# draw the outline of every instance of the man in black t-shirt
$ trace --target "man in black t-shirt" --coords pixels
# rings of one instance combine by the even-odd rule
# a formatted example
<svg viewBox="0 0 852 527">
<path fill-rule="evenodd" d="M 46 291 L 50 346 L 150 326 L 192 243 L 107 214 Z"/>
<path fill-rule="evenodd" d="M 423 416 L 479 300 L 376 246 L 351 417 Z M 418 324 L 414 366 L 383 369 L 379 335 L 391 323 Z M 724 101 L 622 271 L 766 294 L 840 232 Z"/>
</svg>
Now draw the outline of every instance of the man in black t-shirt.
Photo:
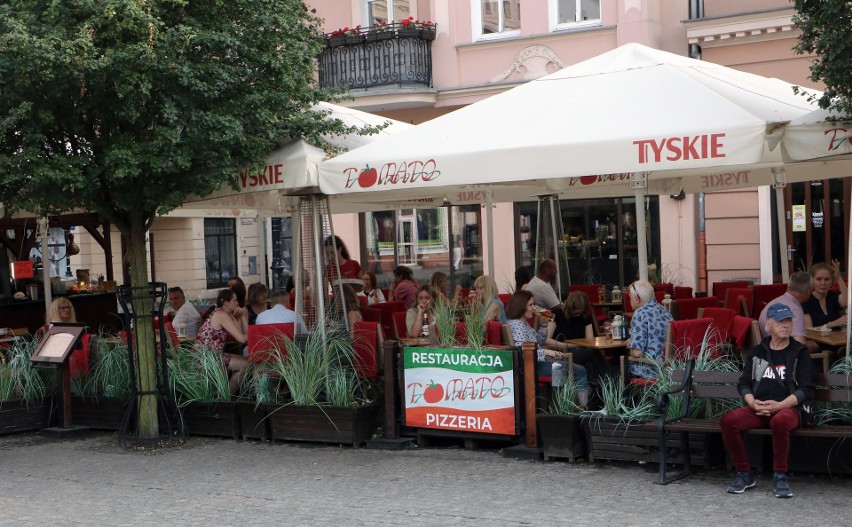
<svg viewBox="0 0 852 527">
<path fill-rule="evenodd" d="M 756 485 L 747 457 L 741 433 L 752 428 L 772 428 L 774 459 L 773 489 L 776 497 L 785 498 L 793 496 L 787 477 L 787 462 L 790 440 L 790 432 L 800 425 L 798 406 L 804 401 L 813 397 L 813 366 L 806 347 L 790 338 L 793 325 L 793 314 L 789 307 L 781 303 L 774 303 L 767 307 L 766 326 L 769 336 L 751 350 L 745 362 L 743 373 L 737 385 L 746 405 L 724 415 L 720 422 L 725 445 L 732 457 L 737 473 L 735 480 L 728 488 L 726 492 L 739 494 Z"/>
</svg>

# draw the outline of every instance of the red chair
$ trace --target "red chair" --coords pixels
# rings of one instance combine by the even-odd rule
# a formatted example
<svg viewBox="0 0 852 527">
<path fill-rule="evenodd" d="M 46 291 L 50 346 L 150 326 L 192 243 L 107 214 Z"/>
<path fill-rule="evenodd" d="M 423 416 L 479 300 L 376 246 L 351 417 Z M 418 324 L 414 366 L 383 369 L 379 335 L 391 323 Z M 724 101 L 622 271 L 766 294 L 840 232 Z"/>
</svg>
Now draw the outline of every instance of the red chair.
<svg viewBox="0 0 852 527">
<path fill-rule="evenodd" d="M 741 280 L 743 281 L 732 281 L 714 282 L 712 285 L 712 295 L 723 302 L 726 298 L 726 290 L 732 288 L 747 288 L 752 285 L 750 281 Z"/>
<path fill-rule="evenodd" d="M 382 320 L 382 313 L 380 310 L 368 307 L 362 310 L 362 318 L 364 321 L 377 322 L 381 324 Z"/>
<path fill-rule="evenodd" d="M 676 300 L 680 299 L 693 298 L 693 288 L 684 286 L 675 286 L 674 289 L 674 293 L 672 298 Z"/>
<path fill-rule="evenodd" d="M 735 310 L 739 314 L 745 316 L 749 316 L 752 310 L 754 297 L 754 291 L 750 288 L 727 288 L 724 307 Z"/>
<path fill-rule="evenodd" d="M 81 375 L 87 375 L 90 370 L 90 355 L 91 343 L 93 336 L 87 333 L 81 337 L 81 348 L 78 349 L 72 352 L 69 363 L 69 369 L 71 378 L 75 378 Z"/>
<path fill-rule="evenodd" d="M 706 345 L 710 351 L 710 358 L 716 358 L 722 354 L 720 335 L 712 318 L 700 318 L 688 320 L 673 321 L 668 324 L 665 351 L 665 360 L 669 361 L 673 359 L 679 361 L 695 358 L 700 353 L 702 346 Z"/>
<path fill-rule="evenodd" d="M 248 327 L 248 362 L 261 363 L 270 359 L 275 352 L 286 354 L 286 341 L 294 339 L 295 327 L 295 323 L 292 322 L 288 323 L 264 324 L 259 325 L 255 324 Z"/>
<path fill-rule="evenodd" d="M 368 308 L 368 300 L 366 296 L 358 295 L 357 296 L 361 304 L 361 308 L 362 314 L 364 310 Z"/>
<path fill-rule="evenodd" d="M 588 296 L 590 304 L 599 303 L 599 298 L 600 288 L 605 287 L 601 284 L 582 285 L 584 284 L 577 285 L 573 284 L 570 287 L 570 292 L 579 291 L 583 292 Z M 592 307 L 593 314 L 598 323 L 602 322 L 608 319 L 608 316 L 603 307 Z"/>
<path fill-rule="evenodd" d="M 512 295 L 510 294 L 498 294 L 498 297 L 505 307 L 508 303 Z"/>
<path fill-rule="evenodd" d="M 353 329 L 354 361 L 354 366 L 356 374 L 359 378 L 374 380 L 379 376 L 379 369 L 378 352 L 381 348 L 383 339 L 380 324 L 376 322 L 356 321 Z"/>
<path fill-rule="evenodd" d="M 456 342 L 456 345 L 461 346 L 467 346 L 469 342 L 467 336 L 467 330 L 465 322 L 457 322 L 455 325 L 455 333 L 454 337 Z"/>
<path fill-rule="evenodd" d="M 666 294 L 668 294 L 666 292 L 661 290 L 657 291 L 655 289 L 654 294 L 655 298 L 657 302 L 662 304 Z"/>
<path fill-rule="evenodd" d="M 769 284 L 765 285 L 753 285 L 753 299 L 751 317 L 757 319 L 764 308 L 773 300 L 783 295 L 787 289 L 787 284 Z"/>
<path fill-rule="evenodd" d="M 761 341 L 761 337 L 757 320 L 752 318 L 735 315 L 732 320 L 730 334 L 735 347 L 739 349 L 744 357 L 750 349 Z"/>
<path fill-rule="evenodd" d="M 661 291 L 665 294 L 668 294 L 674 296 L 674 285 L 671 283 L 660 283 L 658 284 L 653 284 L 654 291 Z"/>
<path fill-rule="evenodd" d="M 394 323 L 393 312 L 406 312 L 405 303 L 401 301 L 391 301 L 389 302 L 379 303 L 373 304 L 372 308 L 380 310 L 382 314 L 381 322 L 383 334 L 390 335 L 394 335 L 395 331 L 393 325 Z"/>
<path fill-rule="evenodd" d="M 502 344 L 503 326 L 501 322 L 493 320 L 487 321 L 485 341 L 486 341 L 486 345 L 498 346 Z"/>
<path fill-rule="evenodd" d="M 732 309 L 713 307 L 707 307 L 705 308 L 699 308 L 697 316 L 698 319 L 705 318 L 709 318 L 713 319 L 716 326 L 720 333 L 720 339 L 723 341 L 727 341 L 731 335 L 731 328 L 734 317 L 737 316 L 737 312 Z"/>
<path fill-rule="evenodd" d="M 171 347 L 178 349 L 180 346 L 180 341 L 176 330 L 170 320 L 165 323 L 165 328 Z"/>
<path fill-rule="evenodd" d="M 397 340 L 408 337 L 408 331 L 406 317 L 407 313 L 403 311 L 401 312 L 394 312 L 392 313 L 394 329 L 394 334 Z"/>
<path fill-rule="evenodd" d="M 672 312 L 675 320 L 685 320 L 697 318 L 697 310 L 700 308 L 715 307 L 719 307 L 719 299 L 715 297 L 701 297 L 697 298 L 682 299 L 673 301 Z"/>
</svg>

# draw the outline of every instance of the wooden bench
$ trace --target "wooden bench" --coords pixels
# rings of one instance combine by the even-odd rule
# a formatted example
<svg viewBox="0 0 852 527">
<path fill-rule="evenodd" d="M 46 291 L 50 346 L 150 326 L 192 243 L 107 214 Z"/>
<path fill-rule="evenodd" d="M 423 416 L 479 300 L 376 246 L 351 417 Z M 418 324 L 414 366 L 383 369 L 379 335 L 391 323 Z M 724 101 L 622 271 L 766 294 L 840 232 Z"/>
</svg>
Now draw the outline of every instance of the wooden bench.
<svg viewBox="0 0 852 527">
<path fill-rule="evenodd" d="M 741 372 L 700 371 L 694 370 L 694 361 L 689 361 L 685 370 L 672 372 L 673 377 L 682 379 L 679 385 L 669 391 L 660 394 L 657 401 L 657 409 L 661 415 L 657 422 L 657 431 L 659 435 L 659 470 L 656 484 L 666 484 L 692 474 L 689 459 L 689 436 L 690 432 L 701 433 L 721 433 L 720 419 L 700 419 L 687 417 L 691 399 L 697 397 L 718 400 L 742 400 L 736 386 Z M 852 403 L 852 376 L 841 374 L 820 374 L 814 375 L 815 387 L 815 400 L 826 403 Z M 808 428 L 798 428 L 792 432 L 790 436 L 828 438 L 852 438 L 852 425 L 821 425 Z M 666 440 L 670 433 L 679 434 L 680 438 L 679 456 L 673 456 L 666 447 Z M 680 415 L 673 417 L 667 417 L 673 396 L 682 398 L 682 406 Z M 669 458 L 679 457 L 684 468 L 676 474 L 667 474 L 667 465 L 678 461 Z M 771 430 L 767 428 L 759 428 L 746 432 L 755 435 L 771 435 Z"/>
</svg>

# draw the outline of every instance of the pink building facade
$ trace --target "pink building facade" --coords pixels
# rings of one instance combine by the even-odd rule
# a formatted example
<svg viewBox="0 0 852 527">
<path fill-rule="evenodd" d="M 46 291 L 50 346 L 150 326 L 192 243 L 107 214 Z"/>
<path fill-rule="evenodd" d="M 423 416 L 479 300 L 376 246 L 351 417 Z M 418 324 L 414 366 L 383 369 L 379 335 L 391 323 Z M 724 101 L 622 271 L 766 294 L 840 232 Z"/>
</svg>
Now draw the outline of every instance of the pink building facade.
<svg viewBox="0 0 852 527">
<path fill-rule="evenodd" d="M 366 40 L 337 45 L 330 41 L 320 63 L 320 80 L 353 87 L 344 105 L 417 124 L 628 43 L 633 42 L 805 86 L 819 88 L 808 79 L 809 58 L 793 54 L 799 32 L 790 20 L 794 12 L 787 0 L 757 0 L 752 2 L 683 0 L 664 2 L 645 0 L 308 0 L 329 33 L 346 28 Z M 809 219 L 806 231 L 791 231 L 791 220 L 780 226 L 773 219 L 773 191 L 763 188 L 650 199 L 646 205 L 650 240 L 649 263 L 656 267 L 656 278 L 704 290 L 714 281 L 743 278 L 770 284 L 785 264 L 792 270 L 832 258 L 844 259 L 849 207 L 840 196 L 849 194 L 849 178 L 791 185 L 785 191 L 787 212 L 794 205 L 805 205 Z M 412 265 L 424 276 L 435 270 L 459 273 L 461 282 L 488 269 L 482 207 L 447 207 L 437 212 L 414 209 L 335 219 L 335 228 L 358 255 L 383 277 L 396 262 Z M 633 199 L 561 201 L 562 217 L 572 282 L 600 282 L 622 285 L 632 282 L 637 262 L 630 245 Z M 534 261 L 536 202 L 499 203 L 493 209 L 497 235 L 494 240 L 494 276 L 501 290 L 511 290 L 514 269 Z M 427 59 L 428 80 L 415 74 L 413 82 L 397 77 L 356 75 L 356 64 L 378 64 L 378 49 L 396 51 L 416 69 Z M 421 28 L 430 53 L 419 56 L 415 45 L 402 49 L 404 38 L 382 46 L 369 41 L 387 23 L 396 28 Z M 787 230 L 791 257 L 782 262 L 774 235 L 780 227 Z M 460 245 L 463 253 L 461 267 L 456 264 Z M 411 16 L 411 24 L 398 25 Z"/>
</svg>

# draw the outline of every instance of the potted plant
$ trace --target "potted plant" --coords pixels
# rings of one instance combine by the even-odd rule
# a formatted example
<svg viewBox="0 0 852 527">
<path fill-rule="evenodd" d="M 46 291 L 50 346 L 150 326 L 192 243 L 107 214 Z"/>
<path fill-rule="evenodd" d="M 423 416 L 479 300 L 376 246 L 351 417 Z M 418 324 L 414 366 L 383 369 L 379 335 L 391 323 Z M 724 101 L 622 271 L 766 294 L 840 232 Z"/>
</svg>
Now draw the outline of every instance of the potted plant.
<svg viewBox="0 0 852 527">
<path fill-rule="evenodd" d="M 364 41 L 364 36 L 361 32 L 361 25 L 357 25 L 356 27 L 350 28 L 347 30 L 345 30 L 345 40 L 344 38 L 346 44 L 355 44 L 360 43 Z"/>
<path fill-rule="evenodd" d="M 435 40 L 436 36 L 436 24 L 430 20 L 422 22 L 415 20 L 415 25 L 417 25 L 421 31 L 421 35 L 424 40 Z"/>
<path fill-rule="evenodd" d="M 346 42 L 346 33 L 350 29 L 348 28 L 339 28 L 325 35 L 326 39 L 327 45 L 332 46 L 343 46 Z"/>
<path fill-rule="evenodd" d="M 206 347 L 179 350 L 170 349 L 167 361 L 169 370 L 169 382 L 180 412 L 184 430 L 191 435 L 217 436 L 231 437 L 237 440 L 240 436 L 239 422 L 230 392 L 228 373 L 219 354 Z"/>
<path fill-rule="evenodd" d="M 36 430 L 49 426 L 51 414 L 52 399 L 46 398 L 48 386 L 38 370 L 33 367 L 30 357 L 39 344 L 34 340 L 28 339 L 17 339 L 5 352 L 5 357 L 0 356 L 0 434 Z"/>
<path fill-rule="evenodd" d="M 124 418 L 130 393 L 131 379 L 128 361 L 128 352 L 127 345 L 114 336 L 105 334 L 93 340 L 92 367 L 88 375 L 82 374 L 72 380 L 72 424 L 107 430 L 120 430 Z"/>
<path fill-rule="evenodd" d="M 270 404 L 278 402 L 278 379 L 268 361 L 261 363 L 250 363 L 243 378 L 239 396 L 234 400 L 239 420 L 241 434 L 243 439 L 254 439 L 267 440 L 271 438 L 267 409 Z"/>
<path fill-rule="evenodd" d="M 577 396 L 579 391 L 573 379 L 568 378 L 562 386 L 554 389 L 552 401 L 545 413 L 538 414 L 536 418 L 543 447 L 544 460 L 550 460 L 554 458 L 566 458 L 572 463 L 579 457 L 583 457 L 587 454 L 586 441 L 580 416 L 583 410 L 579 405 Z"/>
<path fill-rule="evenodd" d="M 376 427 L 378 406 L 358 399 L 357 394 L 362 392 L 359 381 L 355 375 L 353 366 L 354 350 L 352 339 L 344 327 L 322 327 L 318 324 L 306 337 L 295 341 L 286 340 L 282 351 L 273 355 L 273 370 L 280 378 L 288 393 L 287 402 L 267 404 L 267 413 L 273 439 L 324 442 L 357 446 L 371 437 Z"/>
<path fill-rule="evenodd" d="M 387 25 L 387 22 L 381 22 L 367 29 L 368 29 L 365 35 L 366 41 L 374 41 L 385 40 L 393 38 L 393 33 L 392 26 Z"/>
<path fill-rule="evenodd" d="M 415 37 L 420 36 L 421 31 L 418 27 L 413 16 L 411 16 L 400 21 L 400 25 L 397 30 L 397 35 L 400 37 Z"/>
</svg>

